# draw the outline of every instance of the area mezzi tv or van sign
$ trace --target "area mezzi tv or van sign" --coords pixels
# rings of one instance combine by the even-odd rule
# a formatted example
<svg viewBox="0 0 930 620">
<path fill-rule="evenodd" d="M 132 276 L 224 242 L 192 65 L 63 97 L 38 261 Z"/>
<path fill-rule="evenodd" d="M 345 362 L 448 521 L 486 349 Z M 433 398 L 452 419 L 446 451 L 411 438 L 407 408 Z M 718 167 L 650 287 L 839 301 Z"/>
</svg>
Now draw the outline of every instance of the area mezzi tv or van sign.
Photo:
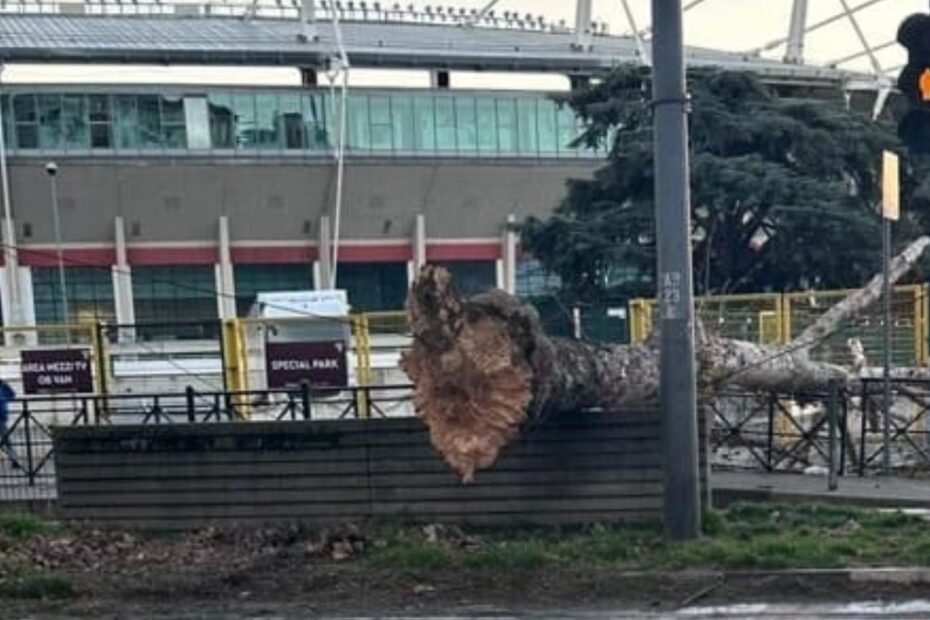
<svg viewBox="0 0 930 620">
<path fill-rule="evenodd" d="M 304 383 L 312 387 L 321 387 L 334 388 L 347 386 L 348 377 L 345 342 L 339 341 L 330 342 L 310 342 L 266 343 L 266 364 L 268 387 L 273 388 L 297 387 Z"/>
<path fill-rule="evenodd" d="M 22 350 L 21 355 L 21 370 L 24 392 L 28 394 L 69 393 L 93 393 L 91 354 L 89 349 L 45 349 L 43 350 Z"/>
</svg>

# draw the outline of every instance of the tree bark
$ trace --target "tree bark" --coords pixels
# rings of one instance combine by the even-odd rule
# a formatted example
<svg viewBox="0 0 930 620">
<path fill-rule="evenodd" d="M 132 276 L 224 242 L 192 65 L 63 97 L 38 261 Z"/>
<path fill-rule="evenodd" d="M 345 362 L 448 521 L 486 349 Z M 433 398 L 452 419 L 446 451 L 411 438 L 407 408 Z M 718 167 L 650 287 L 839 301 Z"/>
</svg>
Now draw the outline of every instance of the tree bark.
<svg viewBox="0 0 930 620">
<path fill-rule="evenodd" d="M 402 357 L 401 365 L 414 384 L 414 408 L 429 428 L 432 444 L 466 483 L 472 480 L 476 471 L 493 465 L 501 448 L 517 438 L 523 424 L 551 413 L 579 411 L 590 408 L 617 409 L 625 406 L 657 403 L 659 388 L 659 356 L 654 335 L 643 345 L 606 346 L 546 336 L 534 308 L 497 289 L 465 300 L 456 292 L 446 269 L 426 265 L 412 286 L 407 299 L 408 318 L 414 338 L 413 348 Z M 698 325 L 698 376 L 703 398 L 710 397 L 722 387 L 735 386 L 745 390 L 794 392 L 822 388 L 832 381 L 853 381 L 856 373 L 841 366 L 809 360 L 809 350 L 849 318 L 875 301 L 881 290 L 881 276 L 835 306 L 787 346 L 772 346 L 706 335 Z M 930 243 L 926 236 L 914 242 L 895 261 L 892 272 L 894 281 L 906 274 Z"/>
</svg>

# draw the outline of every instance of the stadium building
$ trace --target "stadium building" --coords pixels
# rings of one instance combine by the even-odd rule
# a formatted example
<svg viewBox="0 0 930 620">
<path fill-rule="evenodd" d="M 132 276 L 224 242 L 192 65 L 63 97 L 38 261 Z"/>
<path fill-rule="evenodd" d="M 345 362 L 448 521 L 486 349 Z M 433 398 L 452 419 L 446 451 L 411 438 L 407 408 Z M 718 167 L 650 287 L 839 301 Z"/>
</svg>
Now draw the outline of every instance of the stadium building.
<svg viewBox="0 0 930 620">
<path fill-rule="evenodd" d="M 11 69 L 22 63 L 72 63 L 76 70 L 97 64 L 260 68 L 288 67 L 294 77 L 292 86 L 100 83 L 16 83 L 0 80 L 0 182 L 3 205 L 3 261 L 0 296 L 8 353 L 2 364 L 18 364 L 15 347 L 52 341 L 54 324 L 133 325 L 107 332 L 113 349 L 107 365 L 112 387 L 129 391 L 159 375 L 184 383 L 194 374 L 215 386 L 225 370 L 219 335 L 222 320 L 250 315 L 261 292 L 345 288 L 353 312 L 400 311 L 410 279 L 427 261 L 447 266 L 466 293 L 493 287 L 528 296 L 544 293 L 553 283 L 520 248 L 512 224 L 530 215 L 545 216 L 561 201 L 567 180 L 587 176 L 604 164 L 605 152 L 575 146 L 580 121 L 553 97 L 552 84 L 563 92 L 600 77 L 620 63 L 648 63 L 648 43 L 634 26 L 632 36 L 614 36 L 590 19 L 591 0 L 577 2 L 577 27 L 514 13 L 359 2 L 187 3 L 103 0 L 95 2 L 8 2 L 0 6 L 0 64 Z M 693 47 L 686 51 L 689 64 L 751 71 L 788 93 L 881 91 L 885 82 L 845 70 L 803 63 L 803 33 L 794 14 L 784 60 Z M 627 334 L 623 309 L 601 316 L 601 332 L 620 340 Z M 348 79 L 361 70 L 389 76 L 378 87 L 359 86 Z M 383 364 L 395 368 L 396 355 Z"/>
</svg>

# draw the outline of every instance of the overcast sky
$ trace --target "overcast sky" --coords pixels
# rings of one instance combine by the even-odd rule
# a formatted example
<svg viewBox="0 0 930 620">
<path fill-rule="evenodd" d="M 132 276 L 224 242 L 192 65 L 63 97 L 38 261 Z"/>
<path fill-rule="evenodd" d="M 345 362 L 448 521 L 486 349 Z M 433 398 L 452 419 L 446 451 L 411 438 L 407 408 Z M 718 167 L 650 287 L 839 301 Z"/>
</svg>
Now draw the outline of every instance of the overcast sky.
<svg viewBox="0 0 930 620">
<path fill-rule="evenodd" d="M 686 14 L 686 40 L 688 44 L 737 51 L 756 49 L 786 36 L 792 0 L 704 0 Z M 238 82 L 280 84 L 296 83 L 295 72 L 283 69 L 257 71 L 237 68 L 198 70 L 145 67 L 76 71 L 73 67 L 35 66 L 18 66 L 5 73 L 4 80 L 20 82 L 108 81 L 151 82 L 177 81 L 211 83 L 231 83 Z M 874 48 L 894 40 L 898 23 L 909 13 L 928 10 L 928 0 L 844 0 L 851 8 L 875 1 L 856 15 L 866 40 Z M 812 62 L 822 64 L 831 63 L 863 49 L 849 20 L 843 18 L 808 35 L 806 56 Z M 544 16 L 554 21 L 565 19 L 569 24 L 574 21 L 575 4 L 574 0 L 501 0 L 496 8 L 499 13 L 507 10 Z M 623 11 L 621 0 L 594 0 L 594 20 L 609 23 L 611 34 L 621 34 L 630 30 Z M 843 11 L 843 0 L 809 0 L 808 24 L 812 25 Z M 904 62 L 904 54 L 896 44 L 875 53 L 883 70 L 895 69 Z M 629 0 L 639 27 L 648 26 L 650 0 Z M 481 8 L 488 0 L 446 0 L 437 4 Z M 868 57 L 863 57 L 842 66 L 864 70 L 872 70 Z M 419 6 L 436 5 L 436 1 L 404 0 L 403 5 L 412 3 Z M 783 54 L 783 47 L 777 47 L 765 54 L 777 58 Z M 393 0 L 386 0 L 381 4 L 393 4 Z"/>
</svg>

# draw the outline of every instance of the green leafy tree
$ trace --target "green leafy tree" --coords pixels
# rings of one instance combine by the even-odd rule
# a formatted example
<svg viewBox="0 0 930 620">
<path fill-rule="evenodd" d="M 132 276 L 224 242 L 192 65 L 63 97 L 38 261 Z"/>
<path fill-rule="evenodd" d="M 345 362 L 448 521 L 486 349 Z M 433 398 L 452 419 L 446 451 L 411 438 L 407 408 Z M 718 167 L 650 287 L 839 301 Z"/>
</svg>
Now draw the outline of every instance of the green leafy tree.
<svg viewBox="0 0 930 620">
<path fill-rule="evenodd" d="M 695 286 L 700 293 L 730 293 L 858 286 L 880 266 L 881 226 L 877 210 L 880 191 L 880 152 L 887 148 L 901 150 L 893 120 L 872 121 L 866 114 L 850 110 L 840 92 L 834 99 L 796 99 L 779 97 L 750 74 L 701 69 L 688 75 L 692 106 L 690 115 L 692 227 Z M 653 294 L 656 254 L 653 193 L 653 138 L 650 73 L 646 68 L 620 68 L 602 83 L 575 94 L 566 101 L 585 121 L 586 128 L 579 142 L 610 147 L 608 163 L 590 178 L 570 181 L 567 196 L 549 220 L 530 219 L 521 226 L 522 244 L 551 272 L 560 275 L 566 300 L 595 301 L 611 297 Z M 908 168 L 904 192 L 914 195 L 907 220 L 898 227 L 902 240 L 922 226 L 928 203 L 916 186 L 923 177 Z"/>
</svg>

